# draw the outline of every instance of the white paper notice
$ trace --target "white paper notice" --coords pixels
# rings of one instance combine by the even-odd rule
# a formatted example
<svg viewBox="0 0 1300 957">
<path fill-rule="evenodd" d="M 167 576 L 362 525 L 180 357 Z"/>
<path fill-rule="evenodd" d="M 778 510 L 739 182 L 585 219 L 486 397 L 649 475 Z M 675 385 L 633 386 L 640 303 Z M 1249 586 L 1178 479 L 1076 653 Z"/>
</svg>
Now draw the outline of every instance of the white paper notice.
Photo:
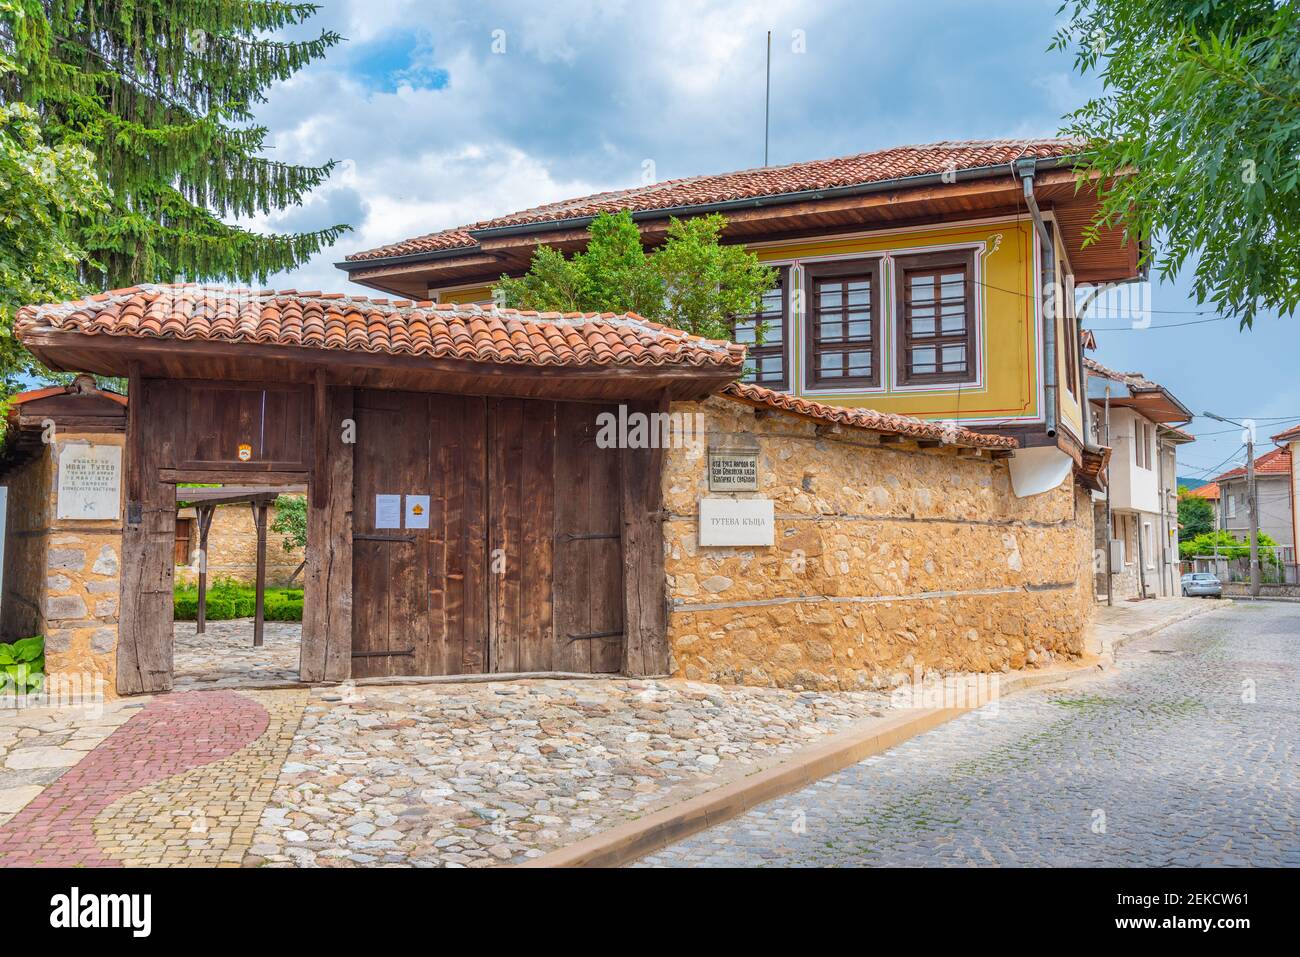
<svg viewBox="0 0 1300 957">
<path fill-rule="evenodd" d="M 429 517 L 430 495 L 417 495 L 407 494 L 405 498 L 405 528 L 410 529 L 429 529 Z"/>
<path fill-rule="evenodd" d="M 375 509 L 375 529 L 396 529 L 401 528 L 402 509 L 402 496 L 397 494 L 389 495 L 377 493 Z"/>
<path fill-rule="evenodd" d="M 122 462 L 122 448 L 118 446 L 69 444 L 60 450 L 59 459 L 57 514 L 58 519 L 91 520 L 118 519 L 120 512 Z"/>
</svg>

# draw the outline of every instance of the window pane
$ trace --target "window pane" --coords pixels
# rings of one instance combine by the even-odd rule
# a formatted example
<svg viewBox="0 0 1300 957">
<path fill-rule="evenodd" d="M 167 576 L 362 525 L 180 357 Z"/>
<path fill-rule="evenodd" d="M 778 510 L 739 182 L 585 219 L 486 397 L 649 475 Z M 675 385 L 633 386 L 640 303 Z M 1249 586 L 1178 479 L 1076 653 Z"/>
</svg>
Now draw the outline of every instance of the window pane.
<svg viewBox="0 0 1300 957">
<path fill-rule="evenodd" d="M 867 307 L 870 305 L 870 290 L 869 285 L 865 282 L 853 282 L 848 284 L 848 302 L 850 306 Z"/>
<path fill-rule="evenodd" d="M 840 377 L 842 374 L 842 354 L 833 352 L 831 353 L 822 353 L 819 357 L 819 374 L 823 377 L 829 378 L 834 377 Z"/>
<path fill-rule="evenodd" d="M 966 349 L 965 345 L 944 346 L 942 351 L 944 372 L 961 372 L 966 370 Z"/>
<path fill-rule="evenodd" d="M 871 376 L 871 352 L 860 351 L 848 354 L 849 375 L 854 376 Z"/>
<path fill-rule="evenodd" d="M 911 298 L 913 302 L 928 302 L 934 299 L 934 288 L 933 277 L 928 275 L 918 275 L 910 277 L 910 286 Z"/>
<path fill-rule="evenodd" d="M 823 320 L 820 328 L 821 336 L 823 341 L 839 341 L 843 340 L 844 330 L 843 322 L 827 322 Z"/>
<path fill-rule="evenodd" d="M 734 341 L 741 344 L 752 345 L 756 340 L 754 323 L 750 322 L 737 322 L 735 329 Z"/>
<path fill-rule="evenodd" d="M 821 285 L 819 288 L 819 304 L 822 309 L 839 309 L 842 304 L 842 290 L 839 284 L 833 285 Z"/>
<path fill-rule="evenodd" d="M 911 368 L 913 373 L 918 374 L 934 373 L 936 369 L 936 350 L 932 347 L 920 347 L 911 349 Z"/>
<path fill-rule="evenodd" d="M 911 334 L 915 337 L 920 337 L 933 336 L 935 329 L 935 325 L 932 317 L 913 317 L 911 324 Z"/>
<path fill-rule="evenodd" d="M 871 339 L 871 322 L 865 319 L 861 320 L 855 319 L 849 323 L 849 336 L 852 341 L 866 341 Z"/>
</svg>

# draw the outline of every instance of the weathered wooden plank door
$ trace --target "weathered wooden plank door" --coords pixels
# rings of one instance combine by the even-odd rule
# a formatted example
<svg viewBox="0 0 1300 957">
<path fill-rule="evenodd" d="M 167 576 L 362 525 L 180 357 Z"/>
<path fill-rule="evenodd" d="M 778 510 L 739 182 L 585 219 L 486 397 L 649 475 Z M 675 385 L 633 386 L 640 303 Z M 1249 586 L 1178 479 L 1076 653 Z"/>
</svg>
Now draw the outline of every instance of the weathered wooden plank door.
<svg viewBox="0 0 1300 957">
<path fill-rule="evenodd" d="M 623 573 L 620 502 L 620 449 L 600 449 L 596 443 L 596 417 L 602 412 L 617 409 L 574 403 L 559 403 L 557 409 L 555 468 L 555 589 L 556 651 L 554 670 L 589 673 L 616 673 L 622 669 L 624 644 Z"/>
<path fill-rule="evenodd" d="M 428 674 L 505 673 L 544 671 L 619 672 L 625 662 L 620 450 L 596 447 L 597 417 L 606 407 L 591 404 L 358 390 L 355 402 L 353 605 L 352 674 L 357 677 Z M 430 495 L 429 529 L 376 527 L 376 495 Z"/>
<path fill-rule="evenodd" d="M 485 587 L 484 399 L 376 390 L 358 390 L 354 410 L 358 438 L 354 455 L 353 604 L 352 675 L 358 677 L 482 672 L 486 658 Z M 377 495 L 428 495 L 427 528 L 380 528 L 377 519 Z"/>
</svg>

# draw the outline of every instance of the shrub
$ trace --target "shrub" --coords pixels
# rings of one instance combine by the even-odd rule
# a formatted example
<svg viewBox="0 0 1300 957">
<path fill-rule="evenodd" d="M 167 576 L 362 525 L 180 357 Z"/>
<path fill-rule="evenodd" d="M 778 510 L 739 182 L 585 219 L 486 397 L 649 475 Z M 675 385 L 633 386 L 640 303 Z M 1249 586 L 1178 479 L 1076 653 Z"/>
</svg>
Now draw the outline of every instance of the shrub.
<svg viewBox="0 0 1300 957">
<path fill-rule="evenodd" d="M 254 617 L 256 604 L 256 594 L 253 586 L 228 580 L 218 580 L 208 589 L 206 618 L 209 622 Z M 279 588 L 268 588 L 265 592 L 264 619 L 274 621 L 302 621 L 303 589 Z M 197 619 L 197 588 L 191 584 L 175 587 L 174 598 L 174 616 L 176 620 L 192 621 Z"/>
<path fill-rule="evenodd" d="M 44 636 L 38 635 L 17 640 L 11 644 L 0 643 L 0 693 L 11 693 L 26 694 L 40 690 L 45 678 Z"/>
</svg>

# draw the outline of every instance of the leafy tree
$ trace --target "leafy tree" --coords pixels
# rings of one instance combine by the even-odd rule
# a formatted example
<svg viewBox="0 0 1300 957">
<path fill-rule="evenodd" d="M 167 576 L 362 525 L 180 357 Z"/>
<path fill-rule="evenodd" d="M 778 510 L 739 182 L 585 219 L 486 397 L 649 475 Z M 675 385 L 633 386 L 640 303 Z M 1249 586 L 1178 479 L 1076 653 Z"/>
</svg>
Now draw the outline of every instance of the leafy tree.
<svg viewBox="0 0 1300 957">
<path fill-rule="evenodd" d="M 26 103 L 40 114 L 47 142 L 85 147 L 94 155 L 93 167 L 112 194 L 106 210 L 67 209 L 78 215 L 78 240 L 89 256 L 83 268 L 86 281 L 114 288 L 140 282 L 237 278 L 263 281 L 272 272 L 294 268 L 348 229 L 343 224 L 305 233 L 262 233 L 225 221 L 268 214 L 297 204 L 329 175 L 334 163 L 302 167 L 262 157 L 268 130 L 253 121 L 253 111 L 273 82 L 287 79 L 342 39 L 330 31 L 301 42 L 275 38 L 276 31 L 302 24 L 318 10 L 314 4 L 267 0 L 0 0 L 0 49 L 13 67 L 0 80 L 0 103 Z"/>
<path fill-rule="evenodd" d="M 1179 538 L 1180 542 L 1189 540 L 1201 535 L 1215 530 L 1215 510 L 1211 501 L 1191 495 L 1189 489 L 1183 487 L 1178 490 L 1178 506 Z"/>
<path fill-rule="evenodd" d="M 96 176 L 90 151 L 77 144 L 48 145 L 43 138 L 37 113 L 23 103 L 0 104 L 0 371 L 4 373 L 3 392 L 8 395 L 16 387 L 16 374 L 31 368 L 33 361 L 11 335 L 15 311 L 25 303 L 55 301 L 74 297 L 82 290 L 77 276 L 84 251 L 78 246 L 73 218 L 91 215 L 105 208 L 107 195 Z M 0 58 L 0 76 L 6 66 Z"/>
<path fill-rule="evenodd" d="M 274 504 L 276 516 L 270 526 L 271 530 L 284 536 L 281 543 L 285 552 L 305 549 L 307 542 L 307 498 L 301 495 L 278 495 Z"/>
<path fill-rule="evenodd" d="M 1189 540 L 1180 542 L 1180 558 L 1185 561 L 1195 557 L 1216 555 L 1229 559 L 1237 559 L 1248 558 L 1250 550 L 1248 539 L 1237 540 L 1229 531 L 1210 531 Z M 1266 533 L 1261 531 L 1258 536 L 1261 564 L 1275 564 L 1279 561 L 1276 556 L 1276 541 Z"/>
<path fill-rule="evenodd" d="M 1076 50 L 1076 69 L 1101 73 L 1105 92 L 1068 117 L 1067 133 L 1085 138 L 1090 148 L 1083 171 L 1105 185 L 1092 237 L 1098 224 L 1123 225 L 1132 235 L 1159 241 L 1162 251 L 1154 259 L 1161 274 L 1173 276 L 1192 258 L 1197 299 L 1240 317 L 1245 328 L 1262 307 L 1292 313 L 1300 302 L 1300 35 L 1300 4 L 1270 0 L 1064 0 L 1070 20 L 1055 36 L 1052 48 Z"/>
<path fill-rule="evenodd" d="M 629 212 L 598 215 L 589 228 L 588 248 L 567 259 L 559 251 L 543 246 L 535 251 L 529 272 L 517 280 L 503 275 L 493 292 L 498 302 L 508 307 L 565 312 L 631 312 L 698 335 L 719 339 L 730 339 L 733 317 L 756 313 L 762 296 L 776 282 L 776 273 L 741 246 L 723 246 L 719 241 L 726 219 L 716 215 L 684 220 L 671 219 L 664 245 L 652 253 L 644 252 L 638 230 Z"/>
</svg>

